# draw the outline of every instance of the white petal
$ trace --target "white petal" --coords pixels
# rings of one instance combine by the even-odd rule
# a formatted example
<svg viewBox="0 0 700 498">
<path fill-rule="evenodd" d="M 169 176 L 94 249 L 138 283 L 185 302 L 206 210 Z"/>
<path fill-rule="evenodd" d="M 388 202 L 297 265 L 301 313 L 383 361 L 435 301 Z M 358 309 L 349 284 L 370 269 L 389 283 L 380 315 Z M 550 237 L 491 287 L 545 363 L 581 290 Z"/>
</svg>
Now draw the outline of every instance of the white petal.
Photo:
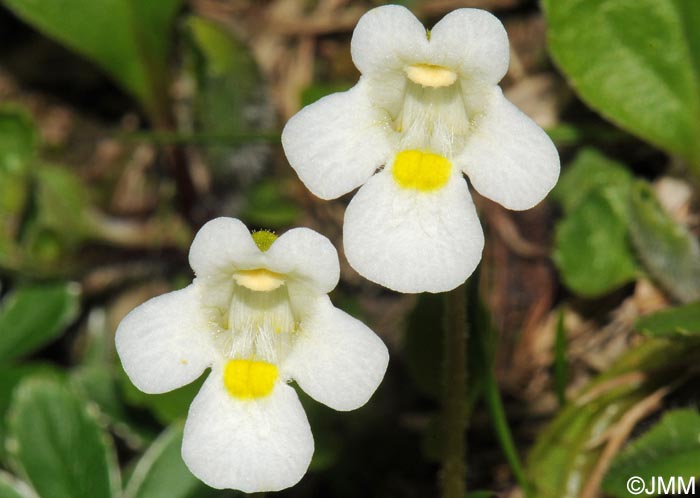
<svg viewBox="0 0 700 498">
<path fill-rule="evenodd" d="M 125 371 L 134 385 L 144 392 L 153 394 L 166 392 L 190 383 L 201 375 L 205 368 L 210 366 L 215 357 L 211 344 L 206 321 L 200 310 L 197 286 L 191 285 L 186 288 L 153 298 L 133 310 L 122 320 L 117 329 L 115 338 L 116 348 Z"/>
<path fill-rule="evenodd" d="M 288 231 L 279 237 L 265 254 L 269 268 L 276 272 L 287 275 L 293 280 L 300 280 L 322 294 L 330 292 L 338 283 L 340 270 L 337 252 L 331 242 L 324 236 L 308 228 L 297 228 Z"/>
<path fill-rule="evenodd" d="M 258 266 L 262 260 L 262 254 L 252 238 L 249 230 L 239 219 L 220 217 L 207 222 L 196 235 L 190 249 L 189 258 L 190 265 L 195 272 L 197 276 L 219 276 L 224 272 L 230 275 L 235 270 L 241 268 L 253 268 Z"/>
<path fill-rule="evenodd" d="M 344 232 L 344 250 L 350 265 L 366 278 L 394 290 L 407 293 L 448 291 L 463 283 L 472 273 L 480 261 L 484 242 L 483 233 L 465 181 L 460 174 L 453 174 L 445 188 L 432 192 L 420 192 L 399 187 L 387 169 L 376 175 L 355 195 L 345 213 Z"/>
<path fill-rule="evenodd" d="M 430 44 L 430 63 L 453 68 L 468 80 L 475 79 L 494 84 L 501 80 L 507 72 L 510 54 L 507 33 L 503 25 L 495 16 L 484 10 L 467 8 L 463 8 L 451 12 L 436 24 L 431 31 Z"/>
<path fill-rule="evenodd" d="M 302 478 L 309 465 L 314 449 L 313 439 L 305 413 L 293 388 L 279 381 L 269 396 L 255 400 L 240 400 L 230 395 L 223 385 L 221 369 L 213 370 L 191 405 L 184 429 L 182 457 L 191 472 L 209 486 L 220 489 L 231 488 L 246 492 L 277 491 L 294 485 Z"/>
<path fill-rule="evenodd" d="M 313 314 L 302 320 L 298 339 L 292 353 L 283 366 L 285 373 L 292 377 L 306 393 L 318 401 L 336 410 L 346 411 L 355 409 L 365 404 L 377 388 L 384 376 L 389 358 L 387 348 L 378 336 L 361 322 L 333 306 L 327 296 L 323 296 L 316 304 Z"/>
<path fill-rule="evenodd" d="M 388 139 L 388 125 L 386 114 L 371 105 L 367 93 L 367 84 L 362 78 L 356 86 L 346 92 L 332 94 L 302 109 L 287 122 L 282 134 L 282 143 L 289 162 L 309 190 L 322 199 L 333 199 L 350 191 L 362 184 L 384 163 L 390 154 L 390 145 Z"/>
<path fill-rule="evenodd" d="M 510 209 L 519 210 L 529 209 L 541 201 L 557 182 L 560 169 L 559 155 L 555 146 L 548 136 L 539 126 L 505 98 L 499 88 L 495 87 L 489 104 L 480 122 L 476 125 L 463 150 L 455 161 L 468 176 L 475 189 L 480 193 Z"/>
<path fill-rule="evenodd" d="M 417 62 L 423 62 L 428 49 L 428 42 L 426 30 L 420 21 L 406 8 L 398 5 L 387 5 L 372 9 L 363 15 L 356 26 L 351 41 L 351 54 L 355 65 L 364 76 L 389 71 L 403 71 L 404 66 Z"/>
</svg>

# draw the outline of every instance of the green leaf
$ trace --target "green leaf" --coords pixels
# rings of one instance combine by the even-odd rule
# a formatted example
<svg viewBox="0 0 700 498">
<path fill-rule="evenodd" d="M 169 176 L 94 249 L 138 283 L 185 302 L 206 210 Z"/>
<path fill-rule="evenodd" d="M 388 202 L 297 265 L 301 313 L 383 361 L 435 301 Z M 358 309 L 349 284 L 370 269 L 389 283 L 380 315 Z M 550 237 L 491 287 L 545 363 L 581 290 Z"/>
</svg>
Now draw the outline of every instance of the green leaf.
<svg viewBox="0 0 700 498">
<path fill-rule="evenodd" d="M 68 168 L 48 165 L 41 165 L 35 171 L 37 216 L 33 223 L 41 230 L 47 230 L 59 235 L 60 239 L 69 245 L 74 245 L 89 237 L 93 233 L 90 216 L 90 205 L 86 187 L 79 177 Z"/>
<path fill-rule="evenodd" d="M 583 488 L 600 458 L 605 445 L 600 443 L 602 436 L 624 417 L 627 412 L 652 393 L 678 379 L 678 374 L 697 364 L 697 356 L 700 352 L 700 345 L 679 344 L 675 341 L 652 339 L 631 350 L 583 389 L 576 399 L 571 400 L 557 415 L 550 425 L 540 432 L 528 459 L 527 475 L 534 487 L 534 495 L 538 498 L 578 498 Z"/>
<path fill-rule="evenodd" d="M 659 203 L 650 185 L 643 181 L 637 181 L 631 192 L 629 229 L 632 242 L 639 258 L 650 275 L 674 297 L 684 303 L 700 300 L 700 245 L 697 239 L 683 226 L 672 220 Z"/>
<path fill-rule="evenodd" d="M 663 310 L 641 318 L 635 323 L 635 329 L 642 331 L 646 335 L 654 337 L 666 337 L 695 336 L 700 335 L 700 303 L 696 302 L 687 305 Z"/>
<path fill-rule="evenodd" d="M 698 167 L 700 162 L 700 31 L 696 29 L 700 22 L 700 3 L 686 0 L 544 0 L 543 5 L 549 29 L 549 45 L 552 56 L 585 102 L 620 126 L 665 150 L 682 156 Z"/>
<path fill-rule="evenodd" d="M 626 486 L 627 480 L 633 476 L 639 476 L 645 481 L 647 491 L 652 489 L 652 479 L 659 477 L 669 481 L 678 477 L 684 478 L 686 482 L 700 475 L 700 414 L 695 410 L 685 409 L 668 412 L 653 428 L 633 442 L 617 455 L 603 481 L 602 488 L 605 492 L 615 497 L 626 498 L 630 496 Z M 648 496 L 657 496 L 662 493 L 658 492 Z"/>
<path fill-rule="evenodd" d="M 126 443 L 131 449 L 141 449 L 156 436 L 151 431 L 146 429 L 130 416 L 121 397 L 116 377 L 113 371 L 112 365 L 87 365 L 73 369 L 70 373 L 70 383 L 84 399 L 94 402 L 98 406 L 103 417 L 114 433 Z"/>
<path fill-rule="evenodd" d="M 16 289 L 5 298 L 0 305 L 0 361 L 7 361 L 32 352 L 60 336 L 64 330 L 77 316 L 79 309 L 79 292 L 76 284 L 62 283 L 27 286 Z"/>
<path fill-rule="evenodd" d="M 11 9 L 18 16 L 44 33 L 91 60 L 108 73 L 129 92 L 139 99 L 147 111 L 157 117 L 163 118 L 167 76 L 167 59 L 172 22 L 183 0 L 139 1 L 135 0 L 3 0 L 4 5 Z"/>
<path fill-rule="evenodd" d="M 83 402 L 62 383 L 54 379 L 33 378 L 24 381 L 15 392 L 9 417 L 10 447 L 17 465 L 42 498 L 107 498 L 113 496 L 118 488 L 118 472 L 115 468 L 116 459 L 108 437 L 89 412 Z"/>
<path fill-rule="evenodd" d="M 18 366 L 6 366 L 0 367 L 0 441 L 5 441 L 6 429 L 6 414 L 10 406 L 14 391 L 24 378 L 37 375 L 57 375 L 55 367 L 42 364 L 25 364 Z M 0 459 L 6 462 L 6 448 L 4 444 L 0 444 Z"/>
<path fill-rule="evenodd" d="M 209 372 L 207 372 L 194 382 L 169 392 L 161 394 L 147 394 L 142 392 L 135 387 L 128 378 L 125 372 L 121 369 L 119 378 L 123 395 L 125 399 L 129 404 L 146 408 L 154 415 L 157 420 L 165 425 L 186 417 L 191 403 L 194 398 L 200 389 Z"/>
<path fill-rule="evenodd" d="M 271 151 L 270 145 L 255 139 L 256 134 L 269 141 L 269 132 L 276 128 L 275 111 L 271 105 L 265 82 L 248 47 L 220 25 L 202 17 L 190 16 L 186 22 L 190 44 L 190 70 L 198 88 L 194 97 L 194 118 L 196 127 L 211 136 L 250 136 L 249 142 L 236 145 L 209 145 L 204 150 L 215 178 L 214 190 L 225 188 L 230 191 L 232 185 L 247 186 L 264 167 Z"/>
<path fill-rule="evenodd" d="M 20 109 L 3 105 L 0 109 L 0 262 L 8 261 L 19 256 L 14 244 L 21 230 L 22 217 L 28 201 L 29 179 L 29 169 L 34 157 L 34 150 L 36 139 L 36 132 L 28 114 Z"/>
<path fill-rule="evenodd" d="M 595 149 L 588 148 L 582 150 L 570 164 L 565 169 L 558 183 L 551 194 L 552 199 L 559 203 L 567 214 L 575 212 L 577 208 L 585 202 L 588 196 L 594 193 L 602 193 L 608 200 L 618 216 L 626 218 L 628 206 L 628 198 L 633 176 L 623 164 L 608 158 Z"/>
<path fill-rule="evenodd" d="M 637 264 L 629 246 L 626 221 L 618 212 L 613 204 L 604 192 L 594 191 L 579 204 L 576 209 L 559 222 L 556 228 L 554 259 L 566 286 L 581 295 L 588 297 L 597 297 L 635 279 L 637 272 Z"/>
<path fill-rule="evenodd" d="M 228 495 L 228 492 L 213 490 L 193 476 L 183 462 L 181 455 L 181 449 L 183 433 L 183 424 L 175 423 L 166 429 L 152 444 L 138 462 L 126 486 L 123 498 L 202 498 Z"/>
<path fill-rule="evenodd" d="M 217 490 L 211 488 L 192 475 L 184 463 L 181 456 L 181 449 L 183 434 L 183 425 L 180 421 L 166 428 L 150 446 L 137 463 L 131 475 L 124 491 L 123 498 L 229 498 L 245 496 L 241 492 L 229 490 Z"/>
<path fill-rule="evenodd" d="M 35 128 L 30 116 L 24 109 L 14 106 L 4 105 L 0 107 L 0 170 L 5 171 L 19 171 L 25 169 L 24 163 L 29 159 L 33 158 L 37 138 Z"/>
<path fill-rule="evenodd" d="M 33 491 L 27 484 L 4 472 L 0 472 L 0 498 L 37 498 L 36 494 Z"/>
</svg>

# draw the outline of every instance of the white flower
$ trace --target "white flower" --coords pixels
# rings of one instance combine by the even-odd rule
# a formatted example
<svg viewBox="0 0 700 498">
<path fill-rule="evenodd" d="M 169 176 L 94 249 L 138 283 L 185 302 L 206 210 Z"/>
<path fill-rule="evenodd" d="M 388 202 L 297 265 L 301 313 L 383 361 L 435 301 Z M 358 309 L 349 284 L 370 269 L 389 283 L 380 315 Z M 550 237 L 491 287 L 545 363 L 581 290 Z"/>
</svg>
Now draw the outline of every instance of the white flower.
<svg viewBox="0 0 700 498">
<path fill-rule="evenodd" d="M 330 95 L 301 110 L 287 124 L 281 136 L 286 155 L 304 184 L 322 199 L 333 199 L 364 184 L 346 210 L 344 226 L 344 249 L 350 263 L 362 276 L 401 292 L 446 291 L 458 286 L 473 272 L 481 257 L 484 237 L 462 172 L 467 175 L 476 191 L 510 209 L 528 209 L 542 200 L 555 184 L 559 174 L 559 155 L 546 133 L 504 97 L 498 83 L 508 70 L 509 54 L 507 35 L 500 21 L 486 11 L 462 8 L 447 15 L 429 31 L 404 7 L 390 5 L 372 9 L 361 18 L 352 36 L 351 49 L 353 61 L 362 74 L 358 83 L 347 92 Z"/>
<path fill-rule="evenodd" d="M 197 276 L 189 287 L 151 299 L 131 312 L 118 327 L 115 344 L 125 370 L 132 382 L 145 393 L 164 393 L 194 381 L 210 366 L 212 370 L 190 408 L 184 431 L 182 457 L 193 474 L 214 488 L 234 488 L 247 492 L 279 490 L 297 484 L 309 466 L 314 446 L 309 424 L 296 393 L 288 383 L 292 379 L 313 398 L 337 410 L 352 410 L 365 404 L 384 377 L 389 355 L 383 343 L 369 328 L 332 305 L 327 295 L 336 285 L 339 277 L 339 265 L 336 251 L 328 239 L 307 228 L 292 229 L 278 238 L 267 232 L 250 233 L 240 220 L 220 217 L 206 224 L 195 237 L 188 259 Z"/>
</svg>

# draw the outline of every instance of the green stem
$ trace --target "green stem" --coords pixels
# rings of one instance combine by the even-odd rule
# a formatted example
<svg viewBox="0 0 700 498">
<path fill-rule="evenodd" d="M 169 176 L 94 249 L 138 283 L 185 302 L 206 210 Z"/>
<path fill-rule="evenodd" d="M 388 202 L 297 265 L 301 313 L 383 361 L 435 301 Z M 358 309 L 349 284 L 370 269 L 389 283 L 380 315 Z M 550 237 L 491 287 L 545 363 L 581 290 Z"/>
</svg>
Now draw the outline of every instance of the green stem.
<svg viewBox="0 0 700 498">
<path fill-rule="evenodd" d="M 466 287 L 463 285 L 446 294 L 445 299 L 444 375 L 443 425 L 443 455 L 440 479 L 442 498 L 464 498 L 466 491 L 466 466 L 465 457 L 466 451 L 465 434 L 467 426 L 467 408 L 466 404 L 467 384 L 467 316 Z"/>
<path fill-rule="evenodd" d="M 498 384 L 493 370 L 492 355 L 488 349 L 486 339 L 483 335 L 484 331 L 477 330 L 474 343 L 478 346 L 478 356 L 481 360 L 479 364 L 483 381 L 484 397 L 496 435 L 503 452 L 514 476 L 526 498 L 530 498 L 530 486 L 527 480 L 512 436 L 503 405 Z"/>
</svg>

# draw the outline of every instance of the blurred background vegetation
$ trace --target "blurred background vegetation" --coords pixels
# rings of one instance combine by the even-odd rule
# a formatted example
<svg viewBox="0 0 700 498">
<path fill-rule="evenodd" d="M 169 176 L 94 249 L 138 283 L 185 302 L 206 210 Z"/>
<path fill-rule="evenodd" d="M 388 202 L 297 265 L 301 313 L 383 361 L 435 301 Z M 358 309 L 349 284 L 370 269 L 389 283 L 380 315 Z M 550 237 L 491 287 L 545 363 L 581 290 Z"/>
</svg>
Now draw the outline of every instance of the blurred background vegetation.
<svg viewBox="0 0 700 498">
<path fill-rule="evenodd" d="M 339 249 L 345 198 L 322 203 L 304 189 L 285 160 L 279 142 L 281 126 L 296 110 L 328 93 L 349 88 L 359 76 L 348 54 L 351 32 L 360 15 L 379 2 L 336 0 L 0 0 L 0 440 L 0 498 L 189 498 L 239 496 L 238 492 L 210 490 L 189 474 L 179 456 L 183 417 L 201 382 L 164 395 L 142 395 L 127 380 L 114 353 L 113 334 L 120 319 L 137 304 L 192 280 L 186 254 L 196 229 L 215 215 L 240 217 L 251 227 L 283 229 L 307 225 L 330 237 Z M 700 415 L 697 410 L 700 355 L 700 267 L 698 191 L 700 180 L 700 2 L 689 0 L 515 0 L 418 0 L 402 2 L 429 26 L 455 7 L 488 8 L 504 22 L 511 40 L 511 66 L 502 84 L 508 97 L 549 132 L 561 150 L 562 180 L 546 201 L 528 212 L 510 212 L 473 192 L 487 236 L 483 263 L 468 285 L 471 321 L 468 461 L 470 497 L 592 498 L 597 496 L 628 497 L 624 484 L 629 476 L 700 476 Z M 440 448 L 441 296 L 401 296 L 364 281 L 348 267 L 341 253 L 342 278 L 333 300 L 376 330 L 391 349 L 391 364 L 385 381 L 367 406 L 341 415 L 301 395 L 314 432 L 316 451 L 310 470 L 300 484 L 279 494 L 291 497 L 422 497 L 435 495 Z"/>
</svg>

